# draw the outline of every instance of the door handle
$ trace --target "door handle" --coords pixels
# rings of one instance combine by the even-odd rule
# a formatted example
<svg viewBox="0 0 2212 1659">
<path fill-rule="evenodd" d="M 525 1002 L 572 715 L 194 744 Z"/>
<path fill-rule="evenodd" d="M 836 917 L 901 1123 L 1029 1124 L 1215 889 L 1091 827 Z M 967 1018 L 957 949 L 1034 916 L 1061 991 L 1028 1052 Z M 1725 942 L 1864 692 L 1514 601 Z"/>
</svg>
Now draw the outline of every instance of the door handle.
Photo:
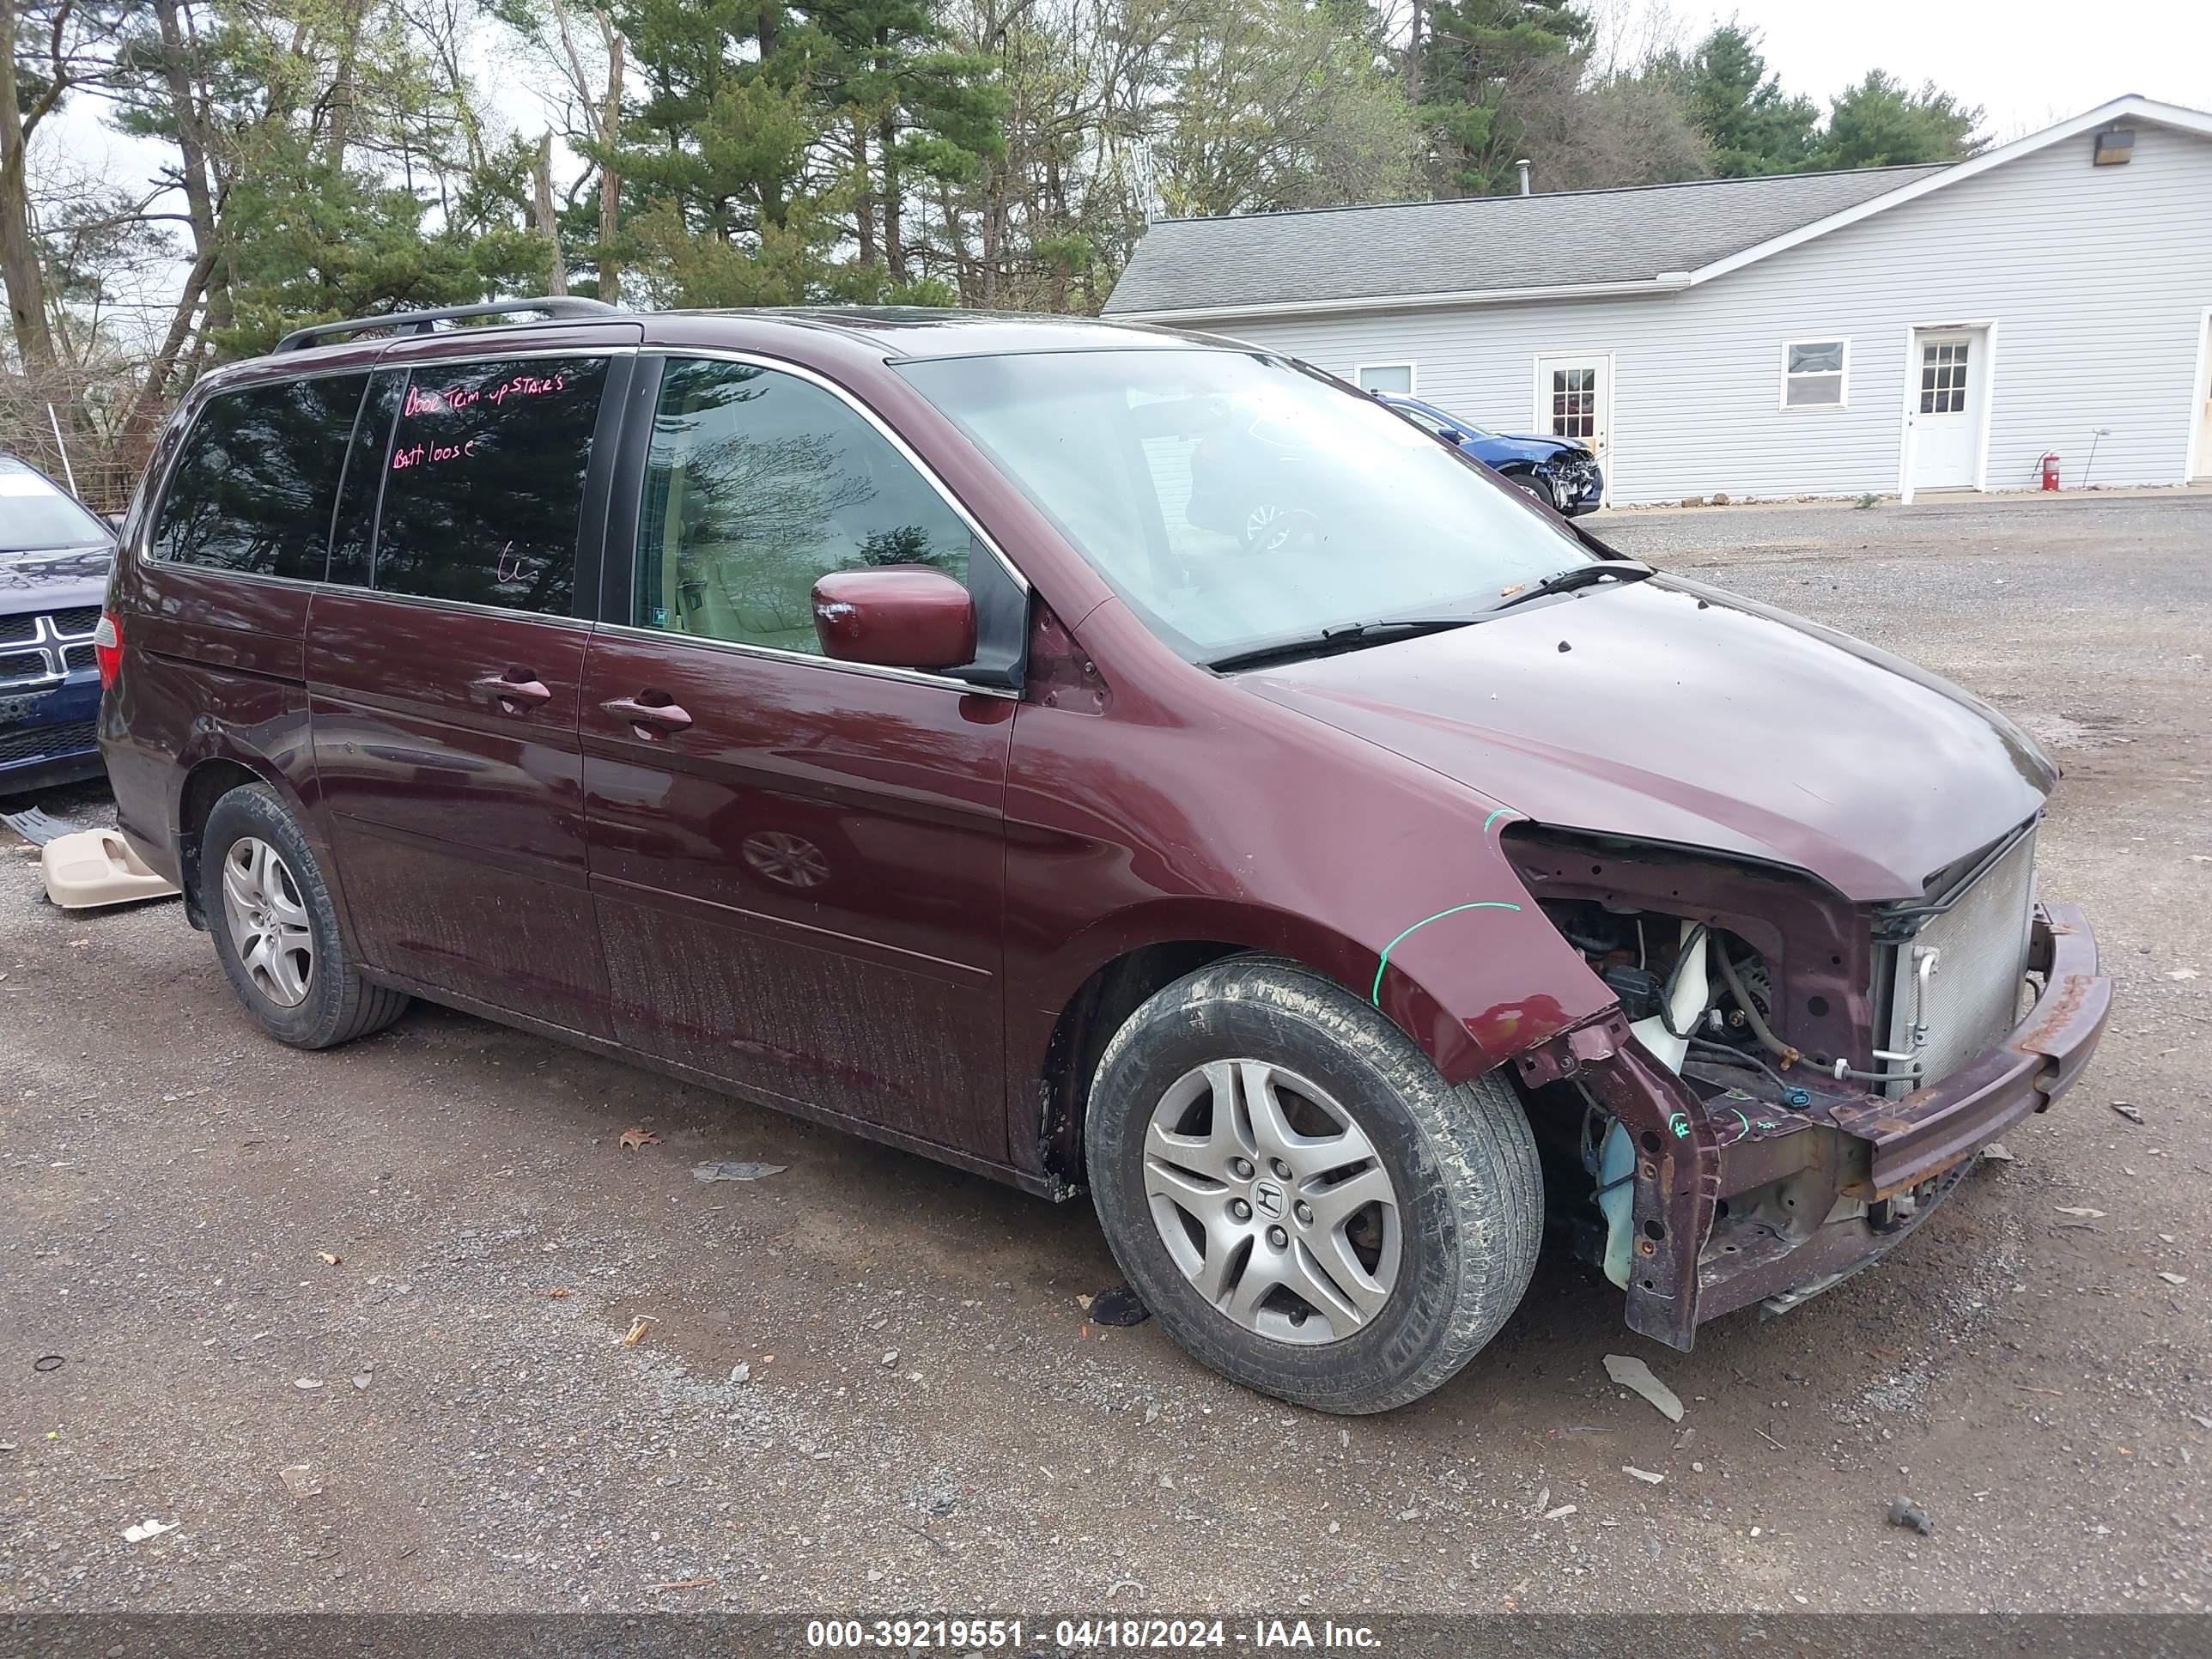
<svg viewBox="0 0 2212 1659">
<path fill-rule="evenodd" d="M 483 677 L 471 682 L 471 688 L 481 699 L 505 714 L 520 714 L 548 702 L 553 695 L 546 685 L 525 669 L 509 669 L 506 674 Z"/>
<path fill-rule="evenodd" d="M 631 698 L 617 698 L 604 702 L 599 706 L 608 714 L 629 723 L 639 737 L 650 740 L 665 737 L 689 727 L 693 722 L 688 712 L 672 702 L 650 702 Z"/>
</svg>

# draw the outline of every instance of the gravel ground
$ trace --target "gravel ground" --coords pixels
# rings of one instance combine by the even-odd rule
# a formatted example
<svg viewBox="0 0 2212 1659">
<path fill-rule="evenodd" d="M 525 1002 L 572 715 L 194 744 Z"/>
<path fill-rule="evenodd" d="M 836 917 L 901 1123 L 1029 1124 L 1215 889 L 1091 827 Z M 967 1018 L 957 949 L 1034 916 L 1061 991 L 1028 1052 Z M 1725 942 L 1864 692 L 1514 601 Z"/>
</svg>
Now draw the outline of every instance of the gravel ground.
<svg viewBox="0 0 2212 1659">
<path fill-rule="evenodd" d="M 257 1037 L 173 903 L 73 919 L 44 903 L 31 860 L 0 848 L 0 1608 L 963 1610 L 1424 1609 L 2200 1609 L 2212 1598 L 2212 1334 L 2208 1334 L 2212 946 L 2212 500 L 2179 498 L 1609 515 L 1599 523 L 1622 547 L 1868 635 L 1962 680 L 2036 731 L 2069 769 L 2040 848 L 2045 891 L 2086 905 L 2122 985 L 2112 1030 L 2082 1085 L 1881 1267 L 1779 1321 L 1723 1320 L 1680 1356 L 1626 1333 L 1615 1295 L 1580 1266 L 1547 1256 L 1522 1312 L 1453 1385 L 1388 1419 L 1340 1421 L 1270 1403 L 1200 1371 L 1158 1332 L 1091 1328 L 1078 1299 L 1115 1279 L 1087 1206 L 1052 1206 L 958 1173 L 432 1008 L 343 1052 L 298 1055 Z M 1605 1352 L 1640 1353 L 1686 1402 L 1680 1428 L 1606 1380 Z M 703 1185 L 690 1167 L 711 1157 L 787 1164 L 766 1181 Z M 1886 1523 L 1900 1494 L 1934 1517 L 1932 1537 Z M 175 1529 L 134 1544 L 123 1529 L 151 1518 Z"/>
</svg>

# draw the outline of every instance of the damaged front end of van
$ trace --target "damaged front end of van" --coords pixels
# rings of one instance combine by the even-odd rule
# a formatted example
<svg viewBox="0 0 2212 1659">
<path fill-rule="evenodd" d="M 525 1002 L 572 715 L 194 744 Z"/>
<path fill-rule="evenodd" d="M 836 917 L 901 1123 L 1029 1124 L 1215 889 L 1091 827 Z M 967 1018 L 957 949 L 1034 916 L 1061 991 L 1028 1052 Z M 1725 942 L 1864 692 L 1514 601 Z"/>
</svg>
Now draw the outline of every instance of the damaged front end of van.
<svg viewBox="0 0 2212 1659">
<path fill-rule="evenodd" d="M 1517 945 L 1514 1009 L 1541 1006 L 1555 1017 L 1513 1027 L 1475 1013 L 1465 1030 L 1516 1079 L 1543 1153 L 1553 1220 L 1626 1292 L 1631 1328 L 1684 1349 L 1701 1321 L 1753 1305 L 1779 1312 L 1838 1282 L 1901 1241 L 1972 1168 L 1985 1146 L 2069 1087 L 2098 1043 L 2112 999 L 2083 916 L 2035 895 L 2035 841 L 2057 769 L 2003 715 L 1938 677 L 1847 635 L 1692 580 L 1662 574 L 1550 608 L 1547 627 L 1471 628 L 1401 652 L 1366 653 L 1356 679 L 1338 660 L 1270 675 L 1262 694 L 1480 790 L 1506 820 L 1480 853 L 1498 890 L 1539 911 L 1581 963 Z"/>
<path fill-rule="evenodd" d="M 2093 937 L 2077 908 L 2033 902 L 2032 821 L 1960 870 L 1947 871 L 1923 902 L 1853 907 L 1801 877 L 1660 849 L 1528 831 L 1507 838 L 1507 852 L 1537 903 L 1619 1000 L 1615 1007 L 1514 1058 L 1554 1168 L 1587 1176 L 1562 1216 L 1573 1247 L 1625 1291 L 1629 1328 L 1684 1350 L 1702 1321 L 1753 1306 L 1783 1312 L 1868 1266 L 1915 1229 L 1972 1169 L 1987 1145 L 2069 1088 L 2096 1047 L 2111 1001 Z"/>
</svg>

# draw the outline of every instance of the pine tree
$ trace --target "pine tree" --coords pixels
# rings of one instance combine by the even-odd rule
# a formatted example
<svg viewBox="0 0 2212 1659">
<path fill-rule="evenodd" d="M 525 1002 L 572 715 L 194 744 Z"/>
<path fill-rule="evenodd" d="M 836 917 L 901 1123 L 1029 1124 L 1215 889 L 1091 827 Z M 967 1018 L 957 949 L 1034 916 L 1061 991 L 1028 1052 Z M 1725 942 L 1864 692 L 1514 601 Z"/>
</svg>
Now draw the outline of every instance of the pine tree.
<svg viewBox="0 0 2212 1659">
<path fill-rule="evenodd" d="M 1810 99 L 1785 94 L 1758 49 L 1758 33 L 1731 22 L 1712 30 L 1679 69 L 1692 120 L 1711 146 L 1711 168 L 1717 177 L 1743 177 L 1800 170 L 1808 165 L 1814 150 L 1818 112 Z"/>
<path fill-rule="evenodd" d="M 1513 162 L 1524 153 L 1525 131 L 1516 112 L 1516 102 L 1538 85 L 1579 80 L 1583 58 L 1595 33 L 1591 18 L 1572 0 L 1439 0 L 1430 12 L 1419 76 L 1424 99 L 1420 112 L 1430 134 L 1437 187 L 1449 192 L 1470 195 L 1507 192 L 1518 186 Z"/>
<path fill-rule="evenodd" d="M 964 183 L 1004 151 L 1004 95 L 988 82 L 994 65 L 987 57 L 954 51 L 935 15 L 919 0 L 823 0 L 809 20 L 820 46 L 815 76 L 831 131 L 843 137 L 857 261 L 842 275 L 841 288 L 853 298 L 951 301 L 957 295 L 940 283 L 918 288 L 907 210 L 912 197 Z"/>
<path fill-rule="evenodd" d="M 1973 135 L 1984 113 L 1979 106 L 1967 106 L 1929 82 L 1916 92 L 1877 70 L 1832 100 L 1830 115 L 1814 155 L 1813 165 L 1823 168 L 1846 168 L 1960 161 L 1975 154 L 1988 142 Z"/>
</svg>

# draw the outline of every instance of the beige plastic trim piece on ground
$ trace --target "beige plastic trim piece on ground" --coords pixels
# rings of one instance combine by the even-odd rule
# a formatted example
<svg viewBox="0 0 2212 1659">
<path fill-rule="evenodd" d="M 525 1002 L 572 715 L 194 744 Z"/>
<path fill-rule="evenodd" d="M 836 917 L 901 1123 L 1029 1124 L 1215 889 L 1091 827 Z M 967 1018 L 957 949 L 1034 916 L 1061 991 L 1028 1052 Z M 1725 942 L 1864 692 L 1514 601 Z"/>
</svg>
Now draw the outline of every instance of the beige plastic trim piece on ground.
<svg viewBox="0 0 2212 1659">
<path fill-rule="evenodd" d="M 41 848 L 41 872 L 49 898 L 57 905 L 68 909 L 90 908 L 178 895 L 179 890 L 140 861 L 122 836 L 114 830 L 95 829 L 59 836 Z"/>
</svg>

